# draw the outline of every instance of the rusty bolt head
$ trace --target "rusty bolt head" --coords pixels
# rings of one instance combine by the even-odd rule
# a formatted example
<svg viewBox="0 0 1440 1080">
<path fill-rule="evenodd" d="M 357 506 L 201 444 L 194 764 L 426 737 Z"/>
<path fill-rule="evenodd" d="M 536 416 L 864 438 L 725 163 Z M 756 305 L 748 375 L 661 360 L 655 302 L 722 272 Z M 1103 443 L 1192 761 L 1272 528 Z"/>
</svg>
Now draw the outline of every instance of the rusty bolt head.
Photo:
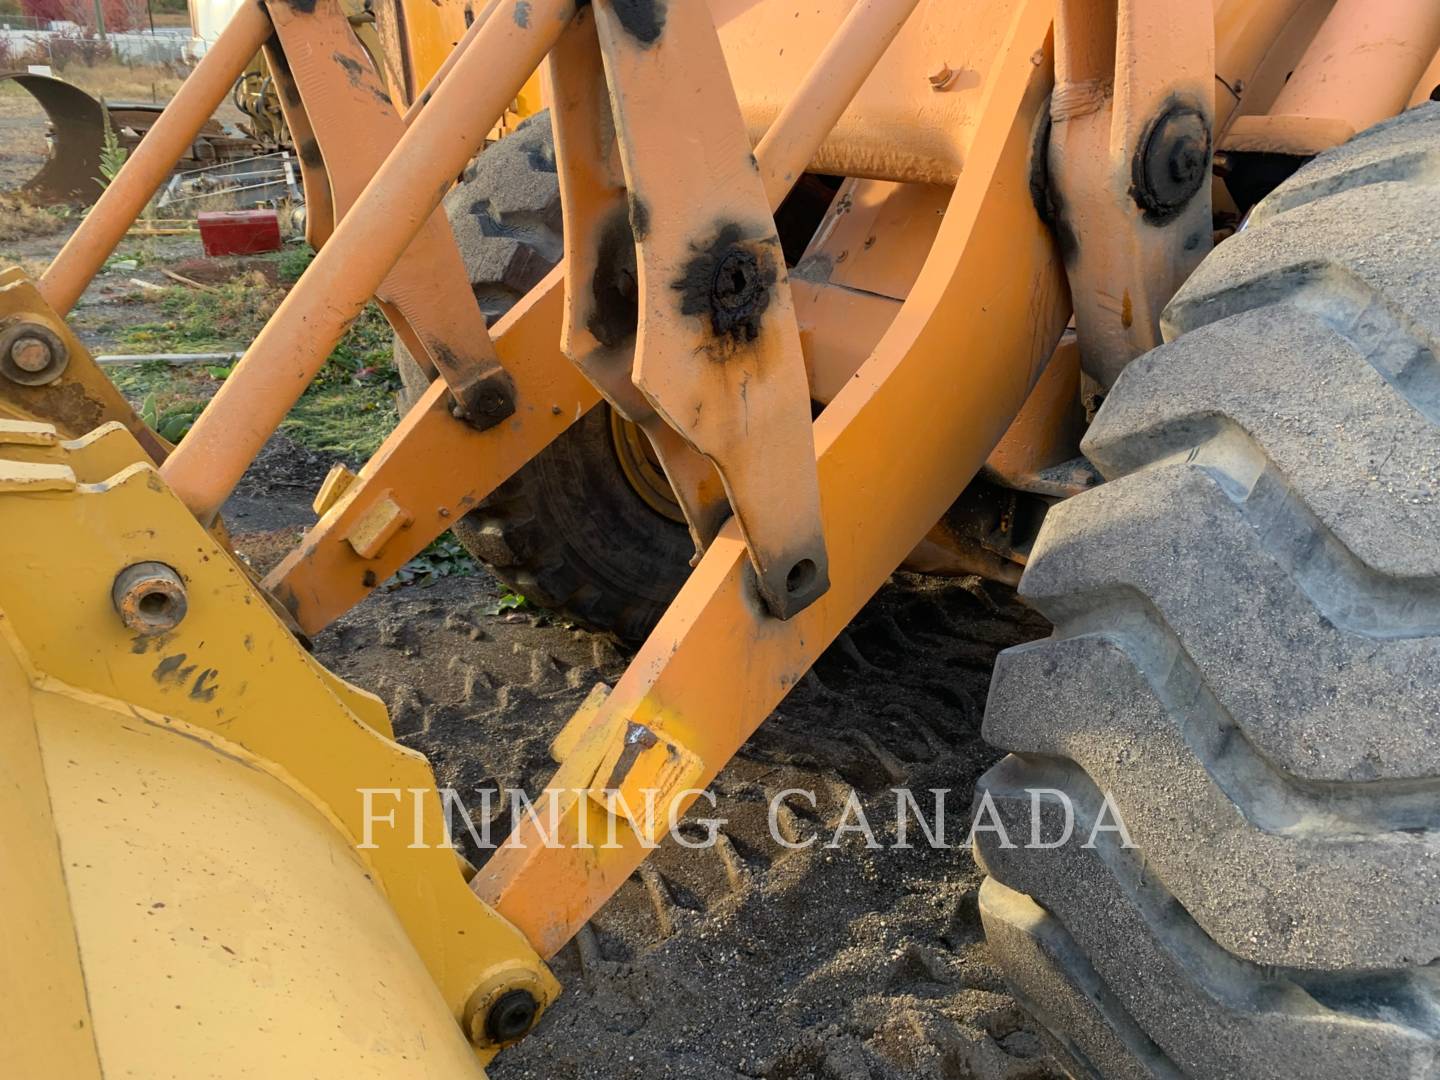
<svg viewBox="0 0 1440 1080">
<path fill-rule="evenodd" d="M 25 336 L 17 338 L 12 344 L 10 351 L 12 360 L 21 370 L 31 373 L 41 372 L 51 363 L 53 355 L 49 345 L 37 337 Z"/>
<path fill-rule="evenodd" d="M 11 320 L 0 332 L 0 372 L 14 382 L 26 385 L 44 385 L 57 379 L 65 370 L 69 359 L 67 348 L 59 336 L 36 318 L 25 316 Z"/>
<path fill-rule="evenodd" d="M 141 562 L 127 567 L 116 576 L 112 590 L 112 602 L 124 625 L 135 634 L 148 636 L 173 630 L 185 617 L 188 605 L 184 582 L 173 568 L 161 562 Z"/>
</svg>

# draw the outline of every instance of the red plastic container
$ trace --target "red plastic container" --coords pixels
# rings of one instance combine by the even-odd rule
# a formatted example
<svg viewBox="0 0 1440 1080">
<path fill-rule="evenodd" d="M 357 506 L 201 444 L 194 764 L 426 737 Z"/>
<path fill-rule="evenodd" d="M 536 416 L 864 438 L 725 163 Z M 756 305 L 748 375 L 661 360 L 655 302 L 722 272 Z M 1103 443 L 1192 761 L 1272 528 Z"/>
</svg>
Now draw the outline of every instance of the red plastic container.
<svg viewBox="0 0 1440 1080">
<path fill-rule="evenodd" d="M 271 208 L 262 210 L 202 212 L 198 214 L 198 223 L 205 254 L 212 256 L 257 254 L 281 249 L 281 239 L 277 212 Z"/>
</svg>

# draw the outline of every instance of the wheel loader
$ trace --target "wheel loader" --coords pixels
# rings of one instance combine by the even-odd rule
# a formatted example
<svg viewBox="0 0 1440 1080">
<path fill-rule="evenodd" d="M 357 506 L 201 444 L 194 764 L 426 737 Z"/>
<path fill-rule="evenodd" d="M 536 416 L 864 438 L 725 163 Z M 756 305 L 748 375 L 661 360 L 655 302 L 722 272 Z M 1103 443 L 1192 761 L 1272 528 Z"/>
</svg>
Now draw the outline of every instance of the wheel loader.
<svg viewBox="0 0 1440 1080">
<path fill-rule="evenodd" d="M 1011 580 L 1054 633 L 1000 655 L 983 726 L 1004 756 L 975 794 L 1004 829 L 975 830 L 987 947 L 1066 1071 L 1104 1077 L 1420 1077 L 1437 1073 L 1440 681 L 1440 214 L 1440 8 L 1430 0 L 709 0 L 493 0 L 470 11 L 460 43 L 404 92 L 362 52 L 337 0 L 247 2 L 42 277 L 0 277 L 1 688 L 5 1076 L 471 1076 L 536 1028 L 561 989 L 547 965 L 654 849 L 660 822 L 682 814 L 898 566 Z M 427 761 L 398 744 L 380 700 L 320 666 L 304 645 L 448 529 L 528 596 L 639 643 L 623 678 L 596 689 L 552 741 L 551 818 L 521 817 L 478 870 L 455 856 Z M 261 47 L 302 157 L 315 258 L 182 442 L 172 448 L 142 426 L 64 319 L 189 140 Z M 393 323 L 409 409 L 362 470 L 334 469 L 316 498 L 317 524 L 260 580 L 230 551 L 220 508 L 351 321 L 373 298 Z M 478 158 L 488 132 L 538 68 L 548 109 Z M 415 813 L 376 815 L 376 791 L 408 791 Z"/>
</svg>

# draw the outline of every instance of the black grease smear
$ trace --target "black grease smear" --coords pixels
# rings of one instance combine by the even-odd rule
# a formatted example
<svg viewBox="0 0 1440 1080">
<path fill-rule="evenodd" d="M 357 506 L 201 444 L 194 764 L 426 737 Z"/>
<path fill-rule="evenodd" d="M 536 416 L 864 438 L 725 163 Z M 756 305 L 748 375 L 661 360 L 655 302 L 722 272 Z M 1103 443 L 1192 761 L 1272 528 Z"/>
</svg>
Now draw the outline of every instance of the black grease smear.
<svg viewBox="0 0 1440 1080">
<path fill-rule="evenodd" d="M 665 6 L 662 0 L 612 0 L 612 7 L 624 30 L 644 46 L 653 45 L 660 37 L 663 31 L 665 22 Z"/>
<path fill-rule="evenodd" d="M 337 51 L 331 57 L 345 70 L 347 78 L 352 86 L 358 86 L 360 77 L 364 70 L 363 66 L 356 60 Z"/>
<path fill-rule="evenodd" d="M 604 346 L 614 348 L 634 338 L 638 328 L 638 281 L 634 235 L 631 225 L 631 214 L 624 208 L 616 208 L 601 227 L 598 239 L 597 264 L 592 280 L 593 307 L 586 321 L 587 330 Z"/>
<path fill-rule="evenodd" d="M 774 256 L 764 246 L 742 243 L 743 231 L 740 224 L 731 222 L 722 225 L 715 236 L 686 266 L 683 276 L 671 286 L 681 292 L 681 314 L 706 318 L 714 336 L 738 345 L 757 339 L 777 278 Z"/>
<path fill-rule="evenodd" d="M 365 89 L 379 102 L 388 106 L 392 105 L 392 101 L 386 92 L 377 85 L 373 80 L 367 79 L 362 88 L 361 80 L 369 74 L 365 65 L 353 58 L 336 51 L 332 56 L 345 72 L 348 81 L 352 87 Z"/>
<path fill-rule="evenodd" d="M 648 206 L 638 197 L 631 194 L 628 198 L 629 204 L 629 218 L 634 240 L 638 243 L 643 242 L 647 239 L 650 229 L 650 223 Z"/>
<path fill-rule="evenodd" d="M 210 702 L 214 697 L 218 687 L 211 682 L 218 673 L 215 668 L 206 668 L 196 677 L 189 693 L 189 698 L 204 702 Z"/>
<path fill-rule="evenodd" d="M 184 683 L 195 672 L 198 665 L 194 664 L 186 665 L 187 654 L 179 653 L 163 658 L 151 675 L 155 681 L 162 684 L 171 681 L 178 683 Z"/>
</svg>

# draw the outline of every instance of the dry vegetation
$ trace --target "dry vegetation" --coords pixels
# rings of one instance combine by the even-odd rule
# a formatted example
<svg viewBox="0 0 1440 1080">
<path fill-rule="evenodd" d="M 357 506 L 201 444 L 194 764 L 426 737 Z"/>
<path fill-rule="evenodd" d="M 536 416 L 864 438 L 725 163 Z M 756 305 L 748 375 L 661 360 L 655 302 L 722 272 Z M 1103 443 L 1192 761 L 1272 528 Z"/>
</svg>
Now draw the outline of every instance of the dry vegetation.
<svg viewBox="0 0 1440 1080">
<path fill-rule="evenodd" d="M 110 101 L 169 101 L 185 76 L 163 66 L 131 65 L 108 61 L 89 66 L 79 62 L 54 67 L 55 75 L 79 87 L 93 96 Z M 44 115 L 38 103 L 17 83 L 0 81 L 0 115 Z"/>
<path fill-rule="evenodd" d="M 21 193 L 0 193 L 0 242 L 20 240 L 51 235 L 64 229 L 68 215 L 63 209 L 49 208 L 35 205 Z"/>
</svg>

